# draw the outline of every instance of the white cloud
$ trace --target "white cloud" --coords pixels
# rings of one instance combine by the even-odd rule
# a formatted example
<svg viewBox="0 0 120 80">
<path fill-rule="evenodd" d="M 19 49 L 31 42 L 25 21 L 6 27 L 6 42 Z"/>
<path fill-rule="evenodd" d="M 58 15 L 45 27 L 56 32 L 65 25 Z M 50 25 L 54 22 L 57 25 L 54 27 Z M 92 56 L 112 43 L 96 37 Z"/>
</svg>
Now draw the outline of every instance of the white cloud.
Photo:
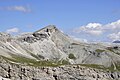
<svg viewBox="0 0 120 80">
<path fill-rule="evenodd" d="M 89 30 L 91 31 L 87 31 L 87 33 L 93 35 L 98 36 L 102 34 L 104 32 L 101 30 Z"/>
<path fill-rule="evenodd" d="M 104 29 L 107 30 L 112 30 L 113 31 L 120 30 L 120 20 L 118 20 L 118 21 L 110 23 L 104 26 Z"/>
<path fill-rule="evenodd" d="M 89 28 L 92 29 L 90 28 L 95 29 L 99 29 L 102 25 L 99 23 L 89 23 L 86 27 L 87 28 Z"/>
<path fill-rule="evenodd" d="M 116 33 L 113 33 L 108 35 L 109 38 L 113 40 L 120 40 L 120 32 Z"/>
<path fill-rule="evenodd" d="M 31 12 L 31 10 L 29 6 L 29 5 L 25 6 L 10 6 L 4 7 L 0 7 L 0 10 L 4 10 L 13 11 L 26 12 Z"/>
<path fill-rule="evenodd" d="M 97 36 L 103 33 L 102 26 L 100 23 L 90 23 L 84 26 L 79 27 L 81 28 L 77 28 L 73 31 L 76 33 L 81 33 L 82 32 L 87 33 L 92 35 L 96 35 Z"/>
<path fill-rule="evenodd" d="M 112 40 L 118 40 L 119 39 L 120 41 L 120 20 L 116 20 L 118 21 L 113 22 L 103 25 L 99 23 L 88 23 L 88 24 L 77 28 L 73 30 L 73 32 L 78 34 L 82 33 L 84 34 L 81 34 L 86 36 L 86 34 L 92 36 L 90 35 L 94 35 L 91 37 L 96 36 L 100 36 L 100 39 L 102 39 L 102 37 L 108 39 L 108 38 Z"/>
<path fill-rule="evenodd" d="M 12 28 L 5 31 L 8 33 L 18 33 L 19 31 L 19 29 L 17 28 Z"/>
<path fill-rule="evenodd" d="M 87 43 L 88 42 L 87 39 L 78 38 L 74 36 L 69 36 L 72 38 L 77 41 L 83 42 Z"/>
</svg>

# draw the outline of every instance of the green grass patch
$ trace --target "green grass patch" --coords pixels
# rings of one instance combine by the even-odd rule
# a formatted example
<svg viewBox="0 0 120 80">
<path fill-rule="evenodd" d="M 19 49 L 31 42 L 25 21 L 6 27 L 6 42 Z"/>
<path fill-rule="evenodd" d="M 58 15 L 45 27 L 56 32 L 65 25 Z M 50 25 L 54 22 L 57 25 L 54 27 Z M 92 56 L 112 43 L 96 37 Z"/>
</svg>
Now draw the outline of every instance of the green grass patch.
<svg viewBox="0 0 120 80">
<path fill-rule="evenodd" d="M 116 48 L 115 49 L 113 48 L 108 48 L 110 49 L 106 49 L 113 53 L 118 54 L 116 55 L 120 55 L 120 54 Z"/>
<path fill-rule="evenodd" d="M 36 59 L 31 59 L 24 57 L 20 56 L 12 55 L 12 58 L 9 58 L 1 56 L 4 60 L 11 63 L 12 60 L 12 62 L 21 63 L 22 65 L 33 66 L 37 66 L 35 67 L 40 66 L 50 66 L 55 67 L 53 66 L 57 66 L 59 65 L 51 61 L 44 61 L 46 60 L 42 61 L 43 60 L 39 61 L 34 60 Z"/>
<path fill-rule="evenodd" d="M 118 55 L 120 55 L 120 53 L 118 52 L 114 52 Z"/>
<path fill-rule="evenodd" d="M 66 60 L 62 60 L 62 65 L 66 65 L 70 64 L 70 62 Z"/>
<path fill-rule="evenodd" d="M 105 50 L 98 49 L 94 50 L 98 53 L 101 53 L 105 51 Z"/>
<path fill-rule="evenodd" d="M 71 64 L 66 60 L 55 61 L 49 60 L 51 61 L 42 60 L 36 61 L 38 60 L 27 58 L 22 56 L 12 55 L 14 54 L 10 55 L 13 57 L 11 58 L 3 57 L 2 55 L 2 58 L 8 62 L 12 63 L 10 62 L 12 61 L 13 62 L 23 64 L 21 65 L 34 66 L 34 67 L 45 66 L 56 67 L 62 65 L 66 65 Z"/>
<path fill-rule="evenodd" d="M 120 65 L 116 66 L 116 68 L 118 69 L 114 70 L 114 66 L 112 64 L 111 67 L 104 67 L 103 65 L 91 64 L 79 64 L 82 66 L 88 67 L 92 68 L 99 69 L 106 71 L 114 71 L 112 72 L 116 71 L 120 71 Z"/>
<path fill-rule="evenodd" d="M 18 56 L 14 55 L 13 58 L 7 58 L 3 56 L 0 56 L 0 58 L 1 58 L 10 63 L 12 63 L 10 61 L 18 63 L 21 63 L 23 65 L 32 66 L 36 67 L 45 66 L 49 67 L 47 66 L 53 67 L 57 67 L 63 65 L 70 65 L 69 61 L 67 60 L 62 60 L 54 62 L 55 61 L 44 61 L 46 60 L 37 61 L 33 59 L 26 58 L 21 56 Z M 111 67 L 104 67 L 103 65 L 91 64 L 76 64 L 74 65 L 79 65 L 84 66 L 90 68 L 100 69 L 106 71 L 114 71 L 112 72 L 116 71 L 120 71 L 120 66 L 118 63 L 116 66 L 116 70 L 114 70 L 114 66 L 112 64 Z M 0 62 L 2 62 L 1 60 Z"/>
<path fill-rule="evenodd" d="M 92 64 L 79 64 L 82 66 L 93 68 L 99 69 L 103 69 L 106 68 L 102 65 Z"/>
<path fill-rule="evenodd" d="M 77 43 L 73 43 L 70 45 L 80 45 Z"/>
<path fill-rule="evenodd" d="M 13 58 L 13 60 L 14 58 L 16 62 L 22 63 L 26 63 L 27 65 L 36 66 L 57 66 L 59 64 L 54 63 L 56 62 L 50 61 L 44 61 L 46 60 L 36 61 L 35 59 L 25 58 L 27 57 L 15 56 L 16 55 L 12 56 Z"/>
<path fill-rule="evenodd" d="M 113 48 L 108 48 L 107 50 L 111 51 L 111 52 L 115 53 Z"/>
<path fill-rule="evenodd" d="M 77 58 L 73 55 L 75 54 L 70 53 L 68 56 L 68 58 L 72 59 L 76 59 Z"/>
<path fill-rule="evenodd" d="M 117 68 L 118 71 L 120 71 L 120 65 L 118 65 Z"/>
</svg>

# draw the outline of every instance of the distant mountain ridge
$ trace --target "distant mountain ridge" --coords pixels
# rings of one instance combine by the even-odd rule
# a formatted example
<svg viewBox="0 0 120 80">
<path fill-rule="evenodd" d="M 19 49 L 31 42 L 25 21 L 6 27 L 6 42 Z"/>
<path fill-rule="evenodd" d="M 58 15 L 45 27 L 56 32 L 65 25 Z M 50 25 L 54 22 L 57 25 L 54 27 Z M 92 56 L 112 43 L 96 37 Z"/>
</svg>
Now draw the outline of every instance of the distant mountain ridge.
<svg viewBox="0 0 120 80">
<path fill-rule="evenodd" d="M 120 40 L 115 40 L 117 41 L 113 41 L 113 43 L 120 43 Z"/>
</svg>

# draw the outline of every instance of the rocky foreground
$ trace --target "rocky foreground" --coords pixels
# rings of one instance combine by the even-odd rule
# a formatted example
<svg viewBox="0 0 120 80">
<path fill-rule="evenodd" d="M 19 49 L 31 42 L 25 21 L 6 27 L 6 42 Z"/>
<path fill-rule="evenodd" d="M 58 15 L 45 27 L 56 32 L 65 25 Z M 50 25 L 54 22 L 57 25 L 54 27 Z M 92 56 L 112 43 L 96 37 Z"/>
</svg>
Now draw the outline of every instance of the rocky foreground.
<svg viewBox="0 0 120 80">
<path fill-rule="evenodd" d="M 65 65 L 57 67 L 40 67 L 28 66 L 24 66 L 16 64 L 9 63 L 1 59 L 2 62 L 0 64 L 0 80 L 120 80 L 120 72 L 116 71 L 115 72 L 102 70 L 100 69 L 89 68 L 78 65 Z"/>
</svg>

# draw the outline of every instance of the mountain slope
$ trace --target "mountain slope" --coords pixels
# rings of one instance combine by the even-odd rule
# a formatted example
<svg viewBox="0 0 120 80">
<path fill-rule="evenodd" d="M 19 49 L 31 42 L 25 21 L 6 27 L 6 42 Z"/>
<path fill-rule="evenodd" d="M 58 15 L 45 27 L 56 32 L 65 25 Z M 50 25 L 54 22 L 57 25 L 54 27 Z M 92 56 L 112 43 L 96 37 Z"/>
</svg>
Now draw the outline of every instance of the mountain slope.
<svg viewBox="0 0 120 80">
<path fill-rule="evenodd" d="M 0 33 L 0 55 L 9 59 L 10 61 L 12 58 L 12 62 L 13 62 L 19 58 L 19 61 L 24 59 L 24 60 L 28 59 L 38 61 L 51 61 L 56 62 L 62 64 L 62 63 L 66 64 L 70 63 L 71 64 L 93 64 L 102 65 L 106 67 L 110 67 L 113 66 L 114 68 L 115 69 L 120 67 L 120 46 L 100 44 L 99 43 L 95 44 L 91 43 L 85 43 L 76 41 L 58 30 L 54 25 L 50 25 L 46 27 L 35 32 L 31 33 L 24 34 L 16 36 L 15 37 L 5 33 Z"/>
</svg>

